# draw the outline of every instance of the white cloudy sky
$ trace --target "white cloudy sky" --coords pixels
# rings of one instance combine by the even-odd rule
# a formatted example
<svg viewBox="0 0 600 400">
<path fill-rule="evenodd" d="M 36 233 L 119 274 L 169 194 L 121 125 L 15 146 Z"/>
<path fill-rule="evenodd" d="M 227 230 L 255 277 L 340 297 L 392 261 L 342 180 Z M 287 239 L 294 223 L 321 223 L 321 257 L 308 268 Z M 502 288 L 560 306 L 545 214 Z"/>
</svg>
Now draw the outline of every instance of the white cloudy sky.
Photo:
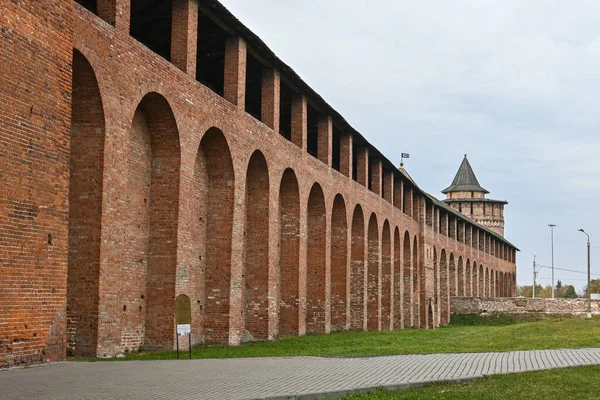
<svg viewBox="0 0 600 400">
<path fill-rule="evenodd" d="M 507 238 L 521 249 L 518 258 L 518 284 L 531 284 L 532 253 L 537 252 L 539 263 L 551 265 L 549 222 L 558 224 L 555 233 L 555 265 L 561 268 L 586 270 L 585 236 L 576 230 L 584 227 L 592 236 L 592 245 L 600 245 L 600 230 L 597 226 L 600 215 L 600 85 L 600 2 L 595 0 L 456 0 L 452 1 L 414 0 L 305 0 L 301 1 L 245 0 L 221 0 L 237 17 L 264 40 L 279 57 L 287 63 L 369 140 L 395 162 L 399 162 L 400 152 L 410 152 L 407 169 L 423 189 L 441 197 L 439 191 L 449 185 L 466 151 L 481 184 L 497 199 L 506 199 Z M 582 289 L 587 275 L 557 271 L 556 278 Z M 539 275 L 543 284 L 550 284 L 550 270 L 542 269 Z M 600 275 L 600 265 L 594 267 L 600 248 L 592 248 L 592 267 Z"/>
</svg>

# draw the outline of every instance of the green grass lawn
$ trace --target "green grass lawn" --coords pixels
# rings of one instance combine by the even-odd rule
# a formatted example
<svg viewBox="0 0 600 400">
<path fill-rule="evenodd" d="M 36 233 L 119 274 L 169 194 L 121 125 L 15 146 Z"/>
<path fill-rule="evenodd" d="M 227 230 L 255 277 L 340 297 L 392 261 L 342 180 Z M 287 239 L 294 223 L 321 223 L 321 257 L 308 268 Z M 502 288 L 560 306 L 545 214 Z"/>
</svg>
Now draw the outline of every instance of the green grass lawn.
<svg viewBox="0 0 600 400">
<path fill-rule="evenodd" d="M 452 325 L 433 330 L 405 330 L 390 332 L 342 332 L 325 335 L 283 338 L 276 341 L 251 343 L 235 347 L 226 346 L 202 345 L 194 347 L 193 358 L 279 357 L 287 356 L 344 356 L 349 357 L 425 353 L 460 352 L 482 352 L 585 347 L 600 347 L 600 318 L 590 320 L 577 318 L 549 319 L 530 322 L 521 322 L 503 319 L 457 319 Z M 122 360 L 138 360 L 175 359 L 175 351 L 128 353 Z M 73 360 L 96 360 L 87 358 L 69 358 Z M 187 352 L 181 356 L 187 357 Z"/>
<path fill-rule="evenodd" d="M 437 384 L 421 388 L 396 391 L 379 391 L 361 395 L 355 395 L 344 397 L 345 400 L 369 400 L 373 399 L 390 400 L 394 399 L 415 400 L 437 399 L 442 400 L 463 399 L 494 400 L 517 399 L 521 400 L 586 399 L 600 399 L 600 366 L 591 366 L 543 371 L 491 376 L 473 382 L 461 384 Z"/>
</svg>

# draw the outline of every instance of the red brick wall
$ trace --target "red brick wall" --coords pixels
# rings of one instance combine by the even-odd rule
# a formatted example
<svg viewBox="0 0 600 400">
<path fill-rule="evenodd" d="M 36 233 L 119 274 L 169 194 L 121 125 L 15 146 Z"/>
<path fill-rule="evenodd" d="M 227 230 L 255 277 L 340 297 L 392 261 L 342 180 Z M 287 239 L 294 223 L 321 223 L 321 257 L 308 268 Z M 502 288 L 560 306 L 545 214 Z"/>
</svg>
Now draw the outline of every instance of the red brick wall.
<svg viewBox="0 0 600 400">
<path fill-rule="evenodd" d="M 0 7 L 0 312 L 0 367 L 64 358 L 66 341 L 66 296 L 68 229 L 69 146 L 72 43 L 71 0 L 2 0 Z"/>
<path fill-rule="evenodd" d="M 234 38 L 228 41 L 225 98 L 194 81 L 190 59 L 182 57 L 176 67 L 128 36 L 127 9 L 113 17 L 102 14 L 115 26 L 75 5 L 73 45 L 56 26 L 39 28 L 49 50 L 21 59 L 10 54 L 26 55 L 30 44 L 2 19 L 2 39 L 12 51 L 0 53 L 13 64 L 1 89 L 0 172 L 9 179 L 0 192 L 0 213 L 11 223 L 0 226 L 0 246 L 10 250 L 0 253 L 4 306 L 0 306 L 0 361 L 5 365 L 42 360 L 42 349 L 55 360 L 65 356 L 65 301 L 69 298 L 69 340 L 75 354 L 115 355 L 129 348 L 172 348 L 175 340 L 174 302 L 177 295 L 188 295 L 192 305 L 192 340 L 236 344 L 247 338 L 263 339 L 339 329 L 381 329 L 430 326 L 448 322 L 449 282 L 459 280 L 448 272 L 449 255 L 506 275 L 504 285 L 514 281 L 514 262 L 502 260 L 437 231 L 438 223 L 425 224 L 425 199 L 401 174 L 385 180 L 382 198 L 382 161 L 357 141 L 344 142 L 344 174 L 331 169 L 331 118 L 321 116 L 320 160 L 306 153 L 307 98 L 297 93 L 292 106 L 292 142 L 277 133 L 277 72 L 263 82 L 265 125 L 244 111 L 246 42 Z M 79 205 L 71 209 L 72 246 L 67 254 L 68 154 L 72 154 L 71 202 Z M 74 47 L 78 55 L 75 62 L 73 132 L 69 139 L 71 79 L 69 69 Z M 30 11 L 9 2 L 9 11 L 33 23 L 48 9 Z M 348 177 L 352 146 L 359 152 L 359 183 Z M 369 162 L 374 166 L 374 192 L 366 188 Z M 22 80 L 37 90 L 35 95 L 16 87 Z M 429 298 L 437 309 L 435 321 L 429 317 Z M 30 74 L 28 67 L 38 70 L 51 68 L 49 74 Z M 178 27 L 191 41 L 190 28 Z M 83 138 L 94 145 L 83 152 Z M 24 276 L 28 283 L 25 290 L 18 286 Z M 29 112 L 31 103 L 44 113 Z M 67 297 L 67 263 L 70 274 Z M 44 302 L 43 313 L 35 308 Z"/>
</svg>

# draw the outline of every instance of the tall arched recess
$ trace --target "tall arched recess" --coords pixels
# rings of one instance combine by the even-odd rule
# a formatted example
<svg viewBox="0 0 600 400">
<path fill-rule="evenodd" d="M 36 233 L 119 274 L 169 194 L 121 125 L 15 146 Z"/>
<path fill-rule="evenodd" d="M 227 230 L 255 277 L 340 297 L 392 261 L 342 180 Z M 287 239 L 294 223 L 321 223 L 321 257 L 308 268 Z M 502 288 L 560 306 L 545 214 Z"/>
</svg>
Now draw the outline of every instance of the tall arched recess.
<svg viewBox="0 0 600 400">
<path fill-rule="evenodd" d="M 347 213 L 345 203 L 342 196 L 339 193 L 334 200 L 331 221 L 331 320 L 332 328 L 338 330 L 347 328 L 347 302 L 348 242 Z"/>
<path fill-rule="evenodd" d="M 351 261 L 350 298 L 351 330 L 364 330 L 364 311 L 365 301 L 364 294 L 365 280 L 365 253 L 364 218 L 361 206 L 357 204 L 353 213 L 351 239 L 352 237 L 351 250 Z"/>
<path fill-rule="evenodd" d="M 105 120 L 102 102 L 95 74 L 90 64 L 78 51 L 74 51 L 72 83 L 72 101 L 70 163 L 68 279 L 67 290 L 67 317 L 68 349 L 76 355 L 96 355 L 98 327 L 99 280 L 101 233 L 102 198 L 104 157 Z"/>
<path fill-rule="evenodd" d="M 320 185 L 316 182 L 310 191 L 307 210 L 308 214 L 307 245 L 307 304 L 306 325 L 307 333 L 324 333 L 326 326 L 326 212 L 324 195 Z"/>
<path fill-rule="evenodd" d="M 123 278 L 130 283 L 122 290 L 123 310 L 130 309 L 122 317 L 122 341 L 127 349 L 134 349 L 141 345 L 136 339 L 143 323 L 142 318 L 145 310 L 144 347 L 152 349 L 172 348 L 175 334 L 175 316 L 174 309 L 177 261 L 177 232 L 179 201 L 180 150 L 178 129 L 171 108 L 166 99 L 157 93 L 149 93 L 142 100 L 135 111 L 131 128 L 130 156 L 128 160 L 128 207 L 129 213 L 128 242 L 124 259 Z M 143 304 L 142 294 L 146 294 L 146 305 Z"/>
<path fill-rule="evenodd" d="M 202 192 L 205 206 L 202 214 L 198 216 L 198 224 L 205 224 L 204 251 L 204 280 L 202 302 L 204 306 L 204 332 L 207 342 L 218 343 L 228 343 L 229 339 L 230 290 L 231 270 L 232 229 L 234 205 L 234 177 L 233 164 L 228 144 L 224 135 L 218 128 L 211 128 L 204 135 L 201 141 L 196 163 L 196 176 L 205 176 L 204 183 L 198 190 Z"/>
<path fill-rule="evenodd" d="M 394 297 L 393 314 L 393 329 L 402 329 L 402 317 L 403 307 L 402 303 L 403 299 L 402 289 L 402 272 L 401 247 L 400 232 L 397 226 L 394 231 L 394 266 L 393 293 Z"/>
<path fill-rule="evenodd" d="M 379 237 L 377 217 L 373 212 L 369 220 L 368 231 L 368 248 L 367 281 L 367 330 L 379 330 L 379 314 L 380 310 L 379 303 L 380 300 L 379 295 L 379 275 L 380 271 L 379 258 Z"/>
<path fill-rule="evenodd" d="M 245 243 L 245 269 L 244 273 L 245 287 L 245 330 L 253 337 L 257 339 L 268 339 L 269 306 L 268 301 L 269 273 L 269 173 L 265 156 L 259 151 L 255 151 L 250 159 L 246 176 L 246 200 Z"/>
<path fill-rule="evenodd" d="M 281 181 L 279 195 L 280 251 L 280 295 L 279 318 L 279 335 L 299 335 L 299 255 L 300 233 L 300 203 L 298 182 L 294 171 L 290 169 L 285 169 Z"/>
<path fill-rule="evenodd" d="M 393 257 L 392 250 L 390 226 L 389 222 L 386 220 L 383 225 L 382 240 L 382 264 L 381 268 L 382 272 L 381 282 L 381 310 L 382 330 L 386 331 L 390 330 L 392 318 L 391 309 L 393 292 L 392 285 L 392 261 Z"/>
<path fill-rule="evenodd" d="M 413 266 L 411 260 L 411 244 L 409 232 L 407 230 L 404 235 L 403 246 L 403 327 L 405 328 L 413 326 L 412 301 L 413 286 L 412 277 Z"/>
</svg>

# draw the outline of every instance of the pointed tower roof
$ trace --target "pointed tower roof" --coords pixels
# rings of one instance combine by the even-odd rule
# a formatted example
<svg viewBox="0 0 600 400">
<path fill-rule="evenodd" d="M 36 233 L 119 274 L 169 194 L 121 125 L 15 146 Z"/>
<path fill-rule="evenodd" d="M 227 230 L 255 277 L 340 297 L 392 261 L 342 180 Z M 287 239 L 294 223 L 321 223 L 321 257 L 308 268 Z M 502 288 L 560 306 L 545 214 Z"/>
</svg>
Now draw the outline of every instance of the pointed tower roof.
<svg viewBox="0 0 600 400">
<path fill-rule="evenodd" d="M 481 187 L 465 154 L 464 158 L 461 164 L 451 185 L 447 188 L 441 191 L 445 194 L 451 192 L 464 191 L 468 191 L 489 193 L 490 192 Z"/>
</svg>

